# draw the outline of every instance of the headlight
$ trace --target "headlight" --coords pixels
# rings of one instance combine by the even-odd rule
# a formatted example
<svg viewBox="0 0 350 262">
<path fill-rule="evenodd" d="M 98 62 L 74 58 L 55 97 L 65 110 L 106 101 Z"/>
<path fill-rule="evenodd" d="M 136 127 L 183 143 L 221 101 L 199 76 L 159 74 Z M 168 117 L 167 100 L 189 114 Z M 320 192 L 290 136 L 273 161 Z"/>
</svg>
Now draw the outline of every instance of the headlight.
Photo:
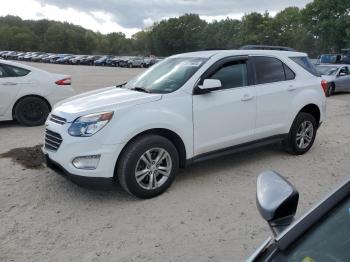
<svg viewBox="0 0 350 262">
<path fill-rule="evenodd" d="M 102 113 L 98 113 L 86 115 L 78 118 L 72 123 L 68 130 L 68 132 L 71 136 L 82 137 L 88 137 L 93 135 L 103 128 L 111 120 L 113 116 L 113 112 L 104 112 Z"/>
</svg>

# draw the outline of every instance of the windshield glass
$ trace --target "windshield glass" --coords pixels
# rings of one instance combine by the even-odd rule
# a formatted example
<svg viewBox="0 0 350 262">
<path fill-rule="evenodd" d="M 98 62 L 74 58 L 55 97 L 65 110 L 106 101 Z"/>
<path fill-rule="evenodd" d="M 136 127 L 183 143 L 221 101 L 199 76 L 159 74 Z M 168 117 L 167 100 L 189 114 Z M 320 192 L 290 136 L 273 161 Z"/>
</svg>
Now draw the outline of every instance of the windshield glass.
<svg viewBox="0 0 350 262">
<path fill-rule="evenodd" d="M 192 58 L 188 57 L 184 58 L 168 58 L 157 64 L 152 67 L 139 76 L 130 81 L 126 86 L 127 88 L 134 89 L 141 88 L 146 90 L 152 93 L 169 93 L 174 91 L 178 89 L 186 83 L 193 75 L 204 63 L 208 59 L 204 58 Z"/>
<path fill-rule="evenodd" d="M 339 68 L 339 67 L 323 66 L 317 66 L 316 68 L 318 72 L 322 75 L 335 75 L 337 71 Z"/>
</svg>

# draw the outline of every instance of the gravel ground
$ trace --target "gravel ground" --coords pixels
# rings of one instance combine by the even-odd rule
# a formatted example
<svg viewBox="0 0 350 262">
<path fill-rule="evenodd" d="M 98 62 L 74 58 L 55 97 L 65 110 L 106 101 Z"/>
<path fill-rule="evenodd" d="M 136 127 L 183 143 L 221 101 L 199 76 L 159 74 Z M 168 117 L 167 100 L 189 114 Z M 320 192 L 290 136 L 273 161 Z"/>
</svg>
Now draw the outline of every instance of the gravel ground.
<svg viewBox="0 0 350 262">
<path fill-rule="evenodd" d="M 141 200 L 131 197 L 118 188 L 108 191 L 96 191 L 79 187 L 52 171 L 44 167 L 29 169 L 7 158 L 0 158 L 0 261 L 193 261 L 241 261 L 251 254 L 260 243 L 270 235 L 268 227 L 260 217 L 255 205 L 255 186 L 257 175 L 264 170 L 273 169 L 285 175 L 299 190 L 301 198 L 297 216 L 299 216 L 345 179 L 349 175 L 350 163 L 350 94 L 339 94 L 328 99 L 327 120 L 320 129 L 314 147 L 304 156 L 289 156 L 277 146 L 268 147 L 236 155 L 224 157 L 195 165 L 181 172 L 172 186 L 165 194 L 151 200 Z M 72 75 L 74 86 L 77 92 L 81 92 L 122 82 L 142 71 L 138 69 L 102 68 L 83 66 L 67 66 L 44 64 L 35 64 L 35 66 L 51 71 Z M 14 148 L 35 146 L 43 142 L 43 127 L 22 127 L 13 122 L 2 122 L 0 126 L 0 155 Z"/>
</svg>

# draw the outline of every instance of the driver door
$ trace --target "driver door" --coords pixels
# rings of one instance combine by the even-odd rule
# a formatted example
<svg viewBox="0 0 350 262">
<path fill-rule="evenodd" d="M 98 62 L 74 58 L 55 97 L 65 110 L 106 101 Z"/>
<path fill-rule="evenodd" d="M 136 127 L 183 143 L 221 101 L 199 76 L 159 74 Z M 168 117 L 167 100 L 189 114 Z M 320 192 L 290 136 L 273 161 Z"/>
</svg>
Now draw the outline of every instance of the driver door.
<svg viewBox="0 0 350 262">
<path fill-rule="evenodd" d="M 347 66 L 343 66 L 339 71 L 337 76 L 335 82 L 336 91 L 348 91 L 350 88 L 350 78 L 348 68 Z"/>
<path fill-rule="evenodd" d="M 203 83 L 204 79 L 216 79 L 221 81 L 222 87 L 217 90 L 202 94 L 193 94 L 193 100 L 194 141 L 194 154 L 195 156 L 245 143 L 251 141 L 254 137 L 254 132 L 256 117 L 256 93 L 255 88 L 251 82 L 251 69 L 248 57 L 231 57 L 220 61 L 213 65 L 201 78 L 199 85 Z"/>
</svg>

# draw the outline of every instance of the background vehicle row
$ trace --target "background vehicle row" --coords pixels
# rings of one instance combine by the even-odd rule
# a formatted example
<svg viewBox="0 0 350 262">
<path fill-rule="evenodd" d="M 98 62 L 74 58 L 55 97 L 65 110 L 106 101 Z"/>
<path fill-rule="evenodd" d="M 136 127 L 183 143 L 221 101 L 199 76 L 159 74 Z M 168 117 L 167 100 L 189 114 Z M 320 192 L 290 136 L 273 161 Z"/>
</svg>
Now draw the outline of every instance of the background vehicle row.
<svg viewBox="0 0 350 262">
<path fill-rule="evenodd" d="M 39 52 L 28 52 L 6 51 L 0 51 L 0 58 L 8 60 L 28 61 L 33 62 L 52 63 L 61 64 L 84 65 L 106 66 L 123 67 L 133 68 L 137 67 L 142 68 L 148 68 L 156 63 L 162 59 L 160 59 L 153 56 L 148 57 L 134 56 L 124 56 L 102 55 L 87 55 L 65 54 L 59 54 Z"/>
</svg>

